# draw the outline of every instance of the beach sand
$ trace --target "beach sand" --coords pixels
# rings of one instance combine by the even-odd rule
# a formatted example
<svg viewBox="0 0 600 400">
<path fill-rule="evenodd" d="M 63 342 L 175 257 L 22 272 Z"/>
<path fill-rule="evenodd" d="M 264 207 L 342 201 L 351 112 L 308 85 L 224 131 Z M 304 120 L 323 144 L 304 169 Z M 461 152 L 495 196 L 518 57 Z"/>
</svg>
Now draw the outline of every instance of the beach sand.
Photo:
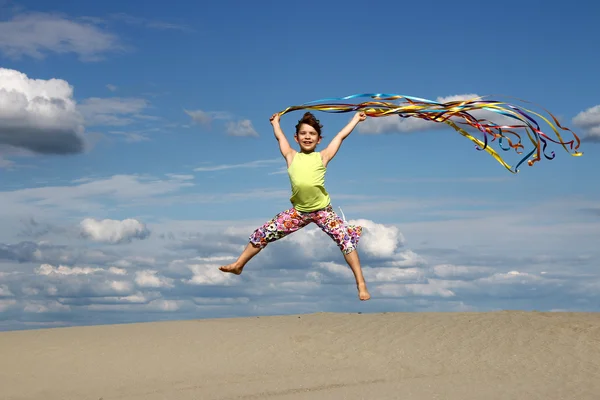
<svg viewBox="0 0 600 400">
<path fill-rule="evenodd" d="M 485 313 L 402 313 L 350 314 L 336 313 L 147 323 L 0 332 L 0 399 L 72 400 L 148 400 L 275 399 L 280 400 L 319 399 L 442 399 L 446 400 L 539 399 L 600 399 L 600 313 L 556 313 L 502 311 Z"/>
</svg>

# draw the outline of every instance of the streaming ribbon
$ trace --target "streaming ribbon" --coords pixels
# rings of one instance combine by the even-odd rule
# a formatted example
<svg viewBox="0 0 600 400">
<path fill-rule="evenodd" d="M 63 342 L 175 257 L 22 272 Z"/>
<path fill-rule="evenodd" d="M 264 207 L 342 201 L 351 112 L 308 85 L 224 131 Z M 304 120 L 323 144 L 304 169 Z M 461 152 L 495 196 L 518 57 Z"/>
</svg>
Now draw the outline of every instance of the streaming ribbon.
<svg viewBox="0 0 600 400">
<path fill-rule="evenodd" d="M 528 163 L 529 167 L 541 160 L 542 152 L 547 160 L 554 160 L 555 154 L 553 150 L 550 156 L 546 154 L 548 141 L 559 144 L 573 156 L 581 156 L 583 153 L 577 151 L 580 145 L 580 139 L 573 131 L 560 125 L 556 117 L 546 110 L 553 120 L 556 126 L 541 114 L 507 103 L 495 100 L 484 100 L 483 96 L 462 100 L 451 101 L 443 103 L 416 97 L 393 94 L 354 94 L 346 97 L 322 99 L 287 108 L 279 113 L 280 115 L 297 110 L 312 110 L 332 113 L 363 112 L 370 117 L 382 117 L 392 115 L 397 115 L 402 118 L 414 117 L 434 122 L 447 124 L 463 136 L 474 142 L 478 151 L 484 150 L 512 173 L 518 173 L 520 165 L 532 156 Z M 520 135 L 513 130 L 524 128 L 534 148 L 518 162 L 514 169 L 504 161 L 500 155 L 487 144 L 498 139 L 500 148 L 506 152 L 512 148 L 518 154 L 522 154 L 524 149 Z M 470 112 L 483 110 L 496 113 L 517 120 L 515 124 L 499 125 L 488 120 L 475 118 Z M 551 138 L 541 130 L 539 124 L 527 112 L 536 115 L 544 120 L 556 134 L 557 140 Z M 469 126 L 483 133 L 483 141 L 475 137 L 459 126 L 459 124 Z M 564 131 L 569 131 L 575 138 L 570 141 L 563 141 L 558 128 Z M 351 104 L 342 101 L 368 97 L 376 101 L 366 101 L 356 104 Z M 397 104 L 389 101 L 405 99 Z"/>
</svg>

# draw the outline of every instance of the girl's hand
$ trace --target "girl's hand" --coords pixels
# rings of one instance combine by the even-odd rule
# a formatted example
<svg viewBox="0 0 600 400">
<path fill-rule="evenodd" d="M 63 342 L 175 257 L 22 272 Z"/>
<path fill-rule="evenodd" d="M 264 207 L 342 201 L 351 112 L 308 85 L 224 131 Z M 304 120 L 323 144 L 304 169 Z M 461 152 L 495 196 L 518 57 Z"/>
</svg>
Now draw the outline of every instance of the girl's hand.
<svg viewBox="0 0 600 400">
<path fill-rule="evenodd" d="M 358 122 L 360 122 L 366 120 L 366 113 L 362 112 L 357 112 L 354 117 Z"/>
<path fill-rule="evenodd" d="M 280 119 L 280 117 L 279 113 L 274 113 L 270 118 L 271 125 L 272 124 L 278 124 Z"/>
</svg>

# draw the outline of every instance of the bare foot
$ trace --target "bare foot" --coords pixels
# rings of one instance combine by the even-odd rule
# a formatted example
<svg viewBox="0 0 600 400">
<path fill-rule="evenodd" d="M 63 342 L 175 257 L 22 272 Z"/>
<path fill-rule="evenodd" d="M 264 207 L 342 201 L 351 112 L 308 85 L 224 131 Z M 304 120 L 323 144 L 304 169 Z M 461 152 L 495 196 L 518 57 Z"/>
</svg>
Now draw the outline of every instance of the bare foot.
<svg viewBox="0 0 600 400">
<path fill-rule="evenodd" d="M 363 284 L 358 284 L 357 286 L 359 294 L 359 298 L 361 301 L 365 301 L 370 299 L 370 295 L 367 289 L 366 284 L 362 283 Z"/>
<path fill-rule="evenodd" d="M 221 266 L 219 269 L 224 272 L 232 273 L 236 275 L 240 275 L 242 272 L 243 267 L 239 267 L 236 263 L 233 263 L 225 266 Z"/>
</svg>

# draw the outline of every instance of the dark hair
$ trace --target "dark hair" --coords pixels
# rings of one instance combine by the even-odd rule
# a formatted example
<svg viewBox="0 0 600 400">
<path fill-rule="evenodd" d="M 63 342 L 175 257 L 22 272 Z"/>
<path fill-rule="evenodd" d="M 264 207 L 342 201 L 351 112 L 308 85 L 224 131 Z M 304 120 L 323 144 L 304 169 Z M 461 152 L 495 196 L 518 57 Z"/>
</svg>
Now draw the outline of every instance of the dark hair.
<svg viewBox="0 0 600 400">
<path fill-rule="evenodd" d="M 306 112 L 303 116 L 298 122 L 298 123 L 295 128 L 296 128 L 296 134 L 298 134 L 300 127 L 302 124 L 306 124 L 314 128 L 317 132 L 320 137 L 321 135 L 321 130 L 323 126 L 322 126 L 320 122 L 312 113 L 308 112 Z"/>
</svg>

